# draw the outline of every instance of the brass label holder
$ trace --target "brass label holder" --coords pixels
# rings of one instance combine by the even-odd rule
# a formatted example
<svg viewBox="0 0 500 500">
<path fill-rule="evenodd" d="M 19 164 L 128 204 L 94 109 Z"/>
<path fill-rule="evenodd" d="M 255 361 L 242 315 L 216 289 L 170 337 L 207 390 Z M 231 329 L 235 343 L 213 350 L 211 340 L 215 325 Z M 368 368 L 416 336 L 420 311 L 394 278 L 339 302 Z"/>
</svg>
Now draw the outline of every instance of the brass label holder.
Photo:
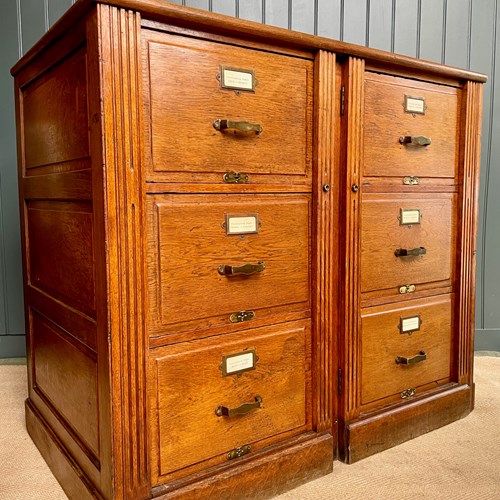
<svg viewBox="0 0 500 500">
<path fill-rule="evenodd" d="M 419 224 L 421 223 L 421 213 L 420 209 L 411 209 L 401 208 L 399 218 L 400 225 L 405 225 L 409 226 Z"/>
<path fill-rule="evenodd" d="M 226 90 L 231 90 L 239 92 L 255 92 L 255 88 L 257 84 L 254 70 L 238 68 L 221 65 L 220 68 L 220 72 L 217 76 L 217 78 L 220 82 L 220 88 Z"/>
<path fill-rule="evenodd" d="M 253 370 L 256 368 L 256 364 L 259 359 L 255 349 L 254 348 L 227 355 L 223 355 L 221 365 L 219 366 L 223 377 L 231 375 L 236 375 L 238 376 L 245 372 Z"/>
<path fill-rule="evenodd" d="M 227 236 L 237 236 L 251 234 L 258 234 L 261 223 L 258 213 L 253 213 L 249 214 L 224 214 L 224 221 L 222 224 Z"/>
<path fill-rule="evenodd" d="M 425 98 L 421 97 L 413 97 L 408 95 L 404 95 L 404 102 L 403 104 L 404 108 L 404 112 L 414 115 L 425 115 L 426 105 Z"/>
<path fill-rule="evenodd" d="M 417 316 L 405 317 L 406 318 L 401 317 L 399 325 L 400 334 L 406 334 L 410 335 L 415 332 L 419 331 L 422 323 L 420 315 L 415 315 Z"/>
</svg>

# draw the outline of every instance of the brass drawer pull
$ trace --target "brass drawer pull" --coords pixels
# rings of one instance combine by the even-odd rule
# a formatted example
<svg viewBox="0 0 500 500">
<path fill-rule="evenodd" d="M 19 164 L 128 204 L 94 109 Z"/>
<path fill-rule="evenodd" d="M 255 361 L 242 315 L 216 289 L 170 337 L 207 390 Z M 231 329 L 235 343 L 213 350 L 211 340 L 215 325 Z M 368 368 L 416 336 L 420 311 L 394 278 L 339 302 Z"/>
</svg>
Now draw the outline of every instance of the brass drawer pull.
<svg viewBox="0 0 500 500">
<path fill-rule="evenodd" d="M 417 355 L 413 357 L 409 358 L 401 356 L 397 356 L 395 360 L 396 364 L 405 364 L 403 365 L 415 364 L 423 361 L 426 360 L 426 355 L 425 351 L 419 351 L 421 352 Z"/>
<path fill-rule="evenodd" d="M 218 269 L 219 274 L 224 276 L 245 275 L 249 275 L 262 272 L 266 267 L 264 261 L 259 261 L 258 264 L 244 264 L 240 266 L 222 265 L 219 266 Z"/>
<path fill-rule="evenodd" d="M 428 146 L 432 143 L 431 139 L 423 136 L 401 136 L 399 139 L 400 144 L 405 145 L 424 146 Z"/>
<path fill-rule="evenodd" d="M 223 416 L 228 417 L 232 417 L 238 415 L 245 415 L 251 411 L 251 410 L 261 408 L 262 398 L 259 396 L 255 396 L 255 402 L 251 402 L 245 403 L 236 408 L 228 408 L 221 405 L 217 407 L 215 411 L 216 415 L 220 417 Z"/>
<path fill-rule="evenodd" d="M 217 130 L 222 132 L 225 130 L 236 130 L 243 133 L 254 132 L 258 135 L 264 130 L 260 124 L 253 124 L 249 122 L 243 121 L 236 121 L 225 119 L 216 119 L 213 123 L 213 127 Z"/>
<path fill-rule="evenodd" d="M 427 251 L 425 247 L 417 247 L 419 248 L 409 249 L 399 248 L 395 250 L 395 257 L 416 256 L 425 255 Z"/>
</svg>

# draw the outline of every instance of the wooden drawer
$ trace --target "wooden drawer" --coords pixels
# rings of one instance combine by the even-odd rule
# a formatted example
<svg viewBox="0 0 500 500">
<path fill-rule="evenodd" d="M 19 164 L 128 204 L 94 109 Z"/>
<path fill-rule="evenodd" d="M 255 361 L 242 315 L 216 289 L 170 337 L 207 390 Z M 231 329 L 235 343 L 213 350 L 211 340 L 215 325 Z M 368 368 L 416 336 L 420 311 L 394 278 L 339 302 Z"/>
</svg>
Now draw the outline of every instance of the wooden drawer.
<svg viewBox="0 0 500 500">
<path fill-rule="evenodd" d="M 143 90 L 146 110 L 145 124 L 147 179 L 152 181 L 224 184 L 223 175 L 227 172 L 239 172 L 249 176 L 249 184 L 268 182 L 305 185 L 311 185 L 312 83 L 313 62 L 309 60 L 196 39 L 145 31 L 143 46 L 145 66 Z M 241 132 L 231 128 L 221 132 L 214 128 L 214 120 L 246 121 L 262 127 L 262 132 Z M 254 90 L 235 90 L 238 85 L 242 89 L 253 82 Z"/>
<path fill-rule="evenodd" d="M 421 387 L 430 388 L 449 381 L 451 374 L 451 352 L 453 324 L 453 294 L 438 296 L 433 298 L 410 301 L 400 305 L 389 305 L 367 308 L 362 313 L 362 405 L 391 397 L 401 401 L 401 393 L 408 389 L 415 389 L 417 395 Z M 412 362 L 410 360 L 421 353 L 425 352 L 426 360 Z M 411 363 L 407 364 L 395 362 L 397 357 L 407 358 Z"/>
<path fill-rule="evenodd" d="M 412 194 L 387 197 L 387 194 L 368 194 L 363 197 L 361 221 L 361 288 L 363 293 L 378 290 L 387 290 L 391 294 L 398 294 L 400 286 L 412 284 L 419 290 L 419 285 L 430 286 L 451 286 L 453 279 L 455 262 L 457 225 L 456 216 L 456 195 L 451 193 L 420 195 Z M 421 248 L 425 249 L 425 255 L 403 255 L 405 250 L 409 251 L 424 252 Z"/>
<path fill-rule="evenodd" d="M 366 73 L 364 89 L 364 153 L 363 176 L 368 177 L 401 177 L 410 176 L 444 178 L 455 178 L 457 174 L 457 165 L 459 154 L 461 89 L 372 73 Z M 400 137 L 425 137 L 431 139 L 431 144 L 426 146 L 400 143 Z M 406 112 L 405 108 L 418 111 L 423 110 L 424 114 Z"/>
<path fill-rule="evenodd" d="M 305 430 L 310 419 L 306 413 L 306 397 L 310 374 L 310 326 L 307 320 L 199 340 L 185 344 L 181 343 L 151 351 L 150 365 L 151 383 L 152 462 L 153 482 L 162 482 L 162 477 L 178 471 L 180 475 L 228 461 L 228 452 L 250 444 L 250 452 Z M 257 398 L 261 398 L 260 407 L 248 408 L 246 414 L 226 416 L 220 413 L 231 413 L 245 403 L 255 403 Z"/>
<path fill-rule="evenodd" d="M 197 337 L 209 328 L 220 327 L 241 328 L 242 324 L 232 315 L 241 311 L 251 311 L 253 315 L 242 327 L 248 327 L 310 316 L 310 225 L 311 199 L 309 195 L 237 195 L 233 194 L 213 195 L 162 195 L 148 196 L 148 229 L 149 307 L 150 335 L 156 336 L 179 331 L 196 330 Z M 247 263 L 255 266 L 252 274 L 238 274 Z"/>
</svg>

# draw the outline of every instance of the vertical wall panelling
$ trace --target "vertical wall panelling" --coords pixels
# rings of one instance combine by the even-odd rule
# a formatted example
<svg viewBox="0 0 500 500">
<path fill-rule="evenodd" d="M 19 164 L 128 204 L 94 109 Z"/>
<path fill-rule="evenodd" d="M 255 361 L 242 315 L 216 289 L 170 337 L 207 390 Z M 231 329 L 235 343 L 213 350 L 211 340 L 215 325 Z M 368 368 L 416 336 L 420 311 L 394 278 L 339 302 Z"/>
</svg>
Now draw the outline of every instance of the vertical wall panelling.
<svg viewBox="0 0 500 500">
<path fill-rule="evenodd" d="M 205 10 L 209 10 L 209 0 L 186 0 L 185 3 L 186 6 Z"/>
<path fill-rule="evenodd" d="M 35 0 L 20 0 L 20 13 L 22 30 L 21 34 L 23 53 L 26 53 L 39 38 L 43 35 L 47 28 L 47 5 L 45 1 Z"/>
<path fill-rule="evenodd" d="M 316 0 L 295 0 L 292 2 L 291 19 L 291 28 L 294 30 L 315 35 L 315 25 L 316 13 L 315 8 Z"/>
<path fill-rule="evenodd" d="M 289 28 L 289 0 L 265 0 L 264 8 L 265 16 L 265 23 L 269 25 L 285 28 Z"/>
<path fill-rule="evenodd" d="M 239 0 L 239 16 L 240 18 L 257 22 L 263 22 L 263 0 Z"/>
<path fill-rule="evenodd" d="M 389 51 L 391 50 L 391 34 L 393 29 L 392 24 L 392 12 L 393 0 L 370 0 L 369 35 L 368 45 L 373 48 Z"/>
<path fill-rule="evenodd" d="M 500 136 L 500 90 L 500 64 L 496 63 L 491 74 L 494 96 L 492 108 L 493 114 L 491 134 L 492 139 L 489 170 L 487 174 L 487 187 L 485 203 L 483 242 L 485 246 L 483 266 L 488 271 L 484 273 L 484 330 L 496 330 L 497 343 L 500 347 L 500 307 L 500 291 L 498 285 L 500 281 L 499 249 L 500 243 L 499 219 L 500 211 L 500 196 L 496 195 L 500 192 L 500 144 L 498 140 Z M 498 31 L 500 20 L 500 10 L 497 5 L 496 28 L 495 55 L 500 54 L 500 38 Z"/>
<path fill-rule="evenodd" d="M 16 136 L 15 125 L 13 82 L 9 72 L 10 68 L 20 56 L 17 18 L 19 6 L 15 0 L 10 0 L 2 6 L 2 14 L 0 18 L 0 32 L 1 36 L 0 51 L 0 357 L 15 357 L 24 355 L 24 323 L 21 258 L 17 180 Z"/>
<path fill-rule="evenodd" d="M 469 61 L 470 39 L 470 16 L 471 0 L 447 0 L 446 23 L 446 39 L 444 63 L 449 65 L 468 68 Z"/>
<path fill-rule="evenodd" d="M 218 13 L 235 17 L 238 17 L 238 0 L 216 0 L 212 2 L 212 12 Z"/>
<path fill-rule="evenodd" d="M 490 77 L 483 90 L 483 101 L 481 149 L 480 192 L 477 250 L 477 257 L 476 316 L 476 327 L 480 330 L 484 328 L 484 269 L 484 252 L 486 248 L 484 244 L 484 222 L 486 218 L 486 201 L 488 197 L 488 180 L 491 163 L 492 121 L 493 117 L 492 108 L 494 102 L 493 93 L 495 58 L 496 18 L 497 0 L 473 0 L 472 4 L 470 57 L 472 70 L 488 74 Z"/>
<path fill-rule="evenodd" d="M 72 0 L 48 0 L 48 20 L 49 26 L 52 26 L 73 3 Z"/>
<path fill-rule="evenodd" d="M 347 42 L 354 43 L 361 45 L 366 45 L 367 40 L 367 2 L 370 0 L 344 0 L 343 5 L 343 40 Z"/>
<path fill-rule="evenodd" d="M 426 60 L 437 62 L 441 62 L 443 54 L 444 26 L 444 5 L 443 0 L 421 0 L 420 18 L 419 57 Z"/>
<path fill-rule="evenodd" d="M 317 34 L 321 36 L 337 39 L 341 39 L 341 0 L 318 0 L 317 15 Z"/>
<path fill-rule="evenodd" d="M 417 55 L 417 41 L 419 33 L 419 1 L 413 0 L 396 0 L 395 22 L 394 29 L 394 52 L 414 57 Z"/>
</svg>

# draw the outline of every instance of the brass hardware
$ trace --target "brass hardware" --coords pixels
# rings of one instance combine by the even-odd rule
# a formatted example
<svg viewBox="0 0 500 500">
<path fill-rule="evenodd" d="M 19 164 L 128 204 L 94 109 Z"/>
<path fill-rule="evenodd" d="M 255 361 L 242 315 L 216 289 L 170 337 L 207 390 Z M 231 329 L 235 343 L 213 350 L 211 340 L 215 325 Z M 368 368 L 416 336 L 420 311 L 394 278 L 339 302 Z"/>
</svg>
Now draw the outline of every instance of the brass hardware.
<svg viewBox="0 0 500 500">
<path fill-rule="evenodd" d="M 418 185 L 420 184 L 420 180 L 419 177 L 411 176 L 407 176 L 403 178 L 403 184 L 406 185 Z"/>
<path fill-rule="evenodd" d="M 404 285 L 399 288 L 399 293 L 402 294 L 412 293 L 416 291 L 416 286 L 412 284 L 408 284 L 410 285 Z"/>
<path fill-rule="evenodd" d="M 218 269 L 219 274 L 224 276 L 245 275 L 249 275 L 262 272 L 266 267 L 264 261 L 259 261 L 258 264 L 244 264 L 240 266 L 222 265 L 219 266 Z"/>
<path fill-rule="evenodd" d="M 249 180 L 249 176 L 246 174 L 241 173 L 237 172 L 226 172 L 223 177 L 223 181 L 226 183 L 233 184 L 238 184 L 247 183 Z"/>
<path fill-rule="evenodd" d="M 411 249 L 407 249 L 399 248 L 395 250 L 395 256 L 397 257 L 414 256 L 418 256 L 425 255 L 426 253 L 426 248 L 424 247 L 419 247 L 417 248 Z"/>
<path fill-rule="evenodd" d="M 359 190 L 359 186 L 357 184 L 353 184 L 351 188 L 352 190 L 352 192 L 357 193 Z"/>
<path fill-rule="evenodd" d="M 224 214 L 225 221 L 222 223 L 222 227 L 225 231 L 227 236 L 254 234 L 258 234 L 261 224 L 258 213 L 251 214 Z"/>
<path fill-rule="evenodd" d="M 405 145 L 421 146 L 423 147 L 428 146 L 432 143 L 431 139 L 423 136 L 401 136 L 399 139 L 400 144 Z"/>
<path fill-rule="evenodd" d="M 220 72 L 217 76 L 217 78 L 220 82 L 221 89 L 234 90 L 238 93 L 242 91 L 247 92 L 255 92 L 255 88 L 257 84 L 257 81 L 255 77 L 255 71 L 253 70 L 237 68 L 221 65 Z"/>
<path fill-rule="evenodd" d="M 425 99 L 421 97 L 413 97 L 405 94 L 404 99 L 403 107 L 404 105 L 404 111 L 411 114 L 415 117 L 416 114 L 425 115 L 425 110 L 426 106 L 425 103 Z"/>
<path fill-rule="evenodd" d="M 239 407 L 234 408 L 230 408 L 220 405 L 216 408 L 215 412 L 218 417 L 224 416 L 227 417 L 231 417 L 239 415 L 245 415 L 251 411 L 251 410 L 261 408 L 262 398 L 259 396 L 255 396 L 255 401 L 241 404 Z"/>
<path fill-rule="evenodd" d="M 396 364 L 401 364 L 406 365 L 415 364 L 423 361 L 426 360 L 426 355 L 425 351 L 420 351 L 419 354 L 409 358 L 402 356 L 397 356 L 395 359 Z"/>
<path fill-rule="evenodd" d="M 406 225 L 410 226 L 414 224 L 420 224 L 420 220 L 422 216 L 420 210 L 421 209 L 407 209 L 401 208 L 399 217 L 400 225 Z"/>
<path fill-rule="evenodd" d="M 230 460 L 241 457 L 242 456 L 249 453 L 251 450 L 251 445 L 248 444 L 232 450 L 227 453 L 227 459 Z"/>
<path fill-rule="evenodd" d="M 235 130 L 243 133 L 254 132 L 258 135 L 264 130 L 260 124 L 253 124 L 249 122 L 245 121 L 237 121 L 225 119 L 216 119 L 213 123 L 213 127 L 217 130 L 222 132 L 225 130 Z"/>
<path fill-rule="evenodd" d="M 400 397 L 403 399 L 405 399 L 414 396 L 416 393 L 416 389 L 414 388 L 409 388 L 400 393 Z"/>
<path fill-rule="evenodd" d="M 324 184 L 323 187 L 323 191 L 327 193 L 328 192 L 330 191 L 330 185 L 328 184 Z"/>
<path fill-rule="evenodd" d="M 236 312 L 231 314 L 229 318 L 230 322 L 235 323 L 237 323 L 247 321 L 254 319 L 255 315 L 254 311 L 248 310 L 250 311 L 242 311 Z"/>
<path fill-rule="evenodd" d="M 236 375 L 238 376 L 247 371 L 253 370 L 256 368 L 256 364 L 259 359 L 255 349 L 247 349 L 247 350 L 227 355 L 223 355 L 221 365 L 219 366 L 223 377 L 231 375 Z"/>
<path fill-rule="evenodd" d="M 406 334 L 411 335 L 414 331 L 419 331 L 421 326 L 422 322 L 420 315 L 408 317 L 400 317 L 399 329 L 401 334 Z"/>
</svg>

